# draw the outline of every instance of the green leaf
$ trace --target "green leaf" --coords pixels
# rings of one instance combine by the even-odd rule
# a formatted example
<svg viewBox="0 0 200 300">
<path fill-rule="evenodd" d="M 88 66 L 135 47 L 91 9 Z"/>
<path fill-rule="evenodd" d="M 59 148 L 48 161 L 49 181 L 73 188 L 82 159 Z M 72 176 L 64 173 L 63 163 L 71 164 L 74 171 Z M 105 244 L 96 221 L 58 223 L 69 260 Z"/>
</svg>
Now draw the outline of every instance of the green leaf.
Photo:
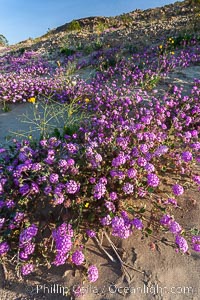
<svg viewBox="0 0 200 300">
<path fill-rule="evenodd" d="M 92 222 L 95 220 L 95 217 L 93 213 L 92 213 L 88 215 L 88 219 L 91 223 Z"/>
<path fill-rule="evenodd" d="M 133 208 L 129 207 L 128 207 L 127 211 L 131 213 L 131 214 L 135 214 L 135 210 Z"/>
<path fill-rule="evenodd" d="M 159 206 L 156 202 L 155 204 L 156 208 L 160 209 L 163 213 L 164 211 L 165 213 L 166 209 L 167 208 Z"/>
<path fill-rule="evenodd" d="M 154 192 L 154 188 L 150 187 L 147 189 L 149 193 L 153 193 Z"/>
<path fill-rule="evenodd" d="M 149 228 L 145 228 L 145 231 L 149 234 L 147 235 L 151 235 L 153 231 L 151 231 L 153 230 Z"/>
<path fill-rule="evenodd" d="M 200 230 L 196 229 L 198 228 L 194 228 L 192 229 L 191 230 L 191 234 L 194 235 L 198 235 L 200 232 Z"/>
<path fill-rule="evenodd" d="M 142 207 L 139 211 L 139 213 L 144 213 L 146 211 L 145 207 Z"/>
</svg>

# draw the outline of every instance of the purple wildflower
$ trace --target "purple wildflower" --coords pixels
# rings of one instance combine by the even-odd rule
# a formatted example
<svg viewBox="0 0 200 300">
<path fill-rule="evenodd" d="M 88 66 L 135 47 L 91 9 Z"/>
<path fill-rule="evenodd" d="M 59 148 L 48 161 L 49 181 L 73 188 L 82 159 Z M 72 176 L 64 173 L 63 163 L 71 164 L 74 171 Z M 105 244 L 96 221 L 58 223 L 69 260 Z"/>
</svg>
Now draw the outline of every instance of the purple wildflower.
<svg viewBox="0 0 200 300">
<path fill-rule="evenodd" d="M 200 176 L 196 175 L 194 176 L 192 177 L 194 178 L 192 178 L 194 182 L 200 185 Z"/>
<path fill-rule="evenodd" d="M 159 179 L 156 174 L 151 173 L 147 175 L 147 182 L 149 186 L 153 187 L 157 187 L 159 184 Z"/>
<path fill-rule="evenodd" d="M 177 184 L 175 184 L 172 188 L 173 193 L 177 196 L 182 195 L 184 192 L 184 190 L 182 186 Z"/>
<path fill-rule="evenodd" d="M 151 173 L 155 171 L 155 168 L 153 164 L 149 163 L 147 163 L 144 168 L 148 173 Z"/>
<path fill-rule="evenodd" d="M 52 187 L 50 186 L 46 186 L 44 189 L 44 193 L 45 195 L 49 195 L 52 191 Z"/>
<path fill-rule="evenodd" d="M 38 185 L 34 182 L 32 182 L 31 185 L 31 193 L 34 194 L 38 194 L 40 190 L 39 189 Z"/>
<path fill-rule="evenodd" d="M 14 222 L 19 223 L 24 219 L 25 215 L 24 213 L 20 212 L 16 212 L 14 219 Z"/>
<path fill-rule="evenodd" d="M 187 252 L 188 248 L 188 246 L 187 242 L 182 236 L 178 235 L 177 235 L 175 239 L 175 242 L 183 253 Z"/>
<path fill-rule="evenodd" d="M 111 215 L 108 215 L 100 219 L 100 223 L 104 226 L 106 226 L 110 225 L 112 220 L 110 216 Z"/>
<path fill-rule="evenodd" d="M 161 145 L 161 147 L 160 145 L 154 153 L 155 156 L 160 156 L 168 152 L 168 147 L 165 145 Z"/>
<path fill-rule="evenodd" d="M 169 215 L 163 215 L 161 219 L 160 220 L 161 225 L 168 226 L 169 226 L 172 220 L 172 217 Z"/>
<path fill-rule="evenodd" d="M 96 199 L 100 199 L 101 198 L 105 195 L 106 191 L 106 189 L 105 185 L 101 183 L 97 183 L 94 188 L 94 196 Z"/>
<path fill-rule="evenodd" d="M 140 151 L 145 154 L 146 153 L 148 152 L 148 148 L 147 144 L 141 144 L 140 147 Z"/>
<path fill-rule="evenodd" d="M 138 166 L 143 167 L 147 164 L 147 160 L 145 158 L 141 157 L 140 156 L 137 160 L 137 162 Z"/>
<path fill-rule="evenodd" d="M 26 264 L 21 267 L 21 272 L 23 276 L 25 276 L 33 272 L 34 268 L 34 265 L 32 264 Z"/>
<path fill-rule="evenodd" d="M 54 184 L 58 182 L 59 178 L 59 175 L 55 173 L 52 173 L 49 178 L 50 183 Z"/>
<path fill-rule="evenodd" d="M 7 200 L 6 201 L 6 206 L 9 208 L 13 208 L 15 205 L 14 201 L 9 199 Z"/>
<path fill-rule="evenodd" d="M 105 205 L 109 212 L 110 211 L 115 212 L 115 206 L 111 201 L 107 201 L 106 200 Z"/>
<path fill-rule="evenodd" d="M 122 165 L 126 163 L 126 158 L 124 154 L 122 153 L 120 153 L 117 157 L 112 160 L 112 165 L 113 167 L 117 167 Z"/>
<path fill-rule="evenodd" d="M 90 265 L 92 266 L 89 266 L 87 273 L 88 271 L 88 278 L 90 282 L 95 282 L 98 278 L 98 270 L 96 266 L 94 265 Z"/>
<path fill-rule="evenodd" d="M 165 204 L 171 204 L 175 206 L 175 207 L 179 206 L 177 204 L 177 201 L 176 200 L 172 198 L 168 198 L 164 203 Z"/>
<path fill-rule="evenodd" d="M 188 162 L 192 160 L 193 158 L 192 153 L 188 151 L 186 151 L 182 153 L 182 160 L 185 160 L 183 161 Z"/>
<path fill-rule="evenodd" d="M 85 258 L 83 253 L 81 252 L 83 251 L 76 250 L 72 255 L 72 262 L 77 265 L 81 265 L 84 261 Z"/>
<path fill-rule="evenodd" d="M 147 194 L 147 192 L 144 188 L 140 187 L 138 189 L 138 195 L 141 197 L 145 197 Z"/>
<path fill-rule="evenodd" d="M 177 234 L 181 232 L 182 228 L 181 227 L 176 221 L 172 221 L 170 224 L 169 229 L 169 231 L 173 233 L 173 234 Z"/>
<path fill-rule="evenodd" d="M 2 255 L 8 252 L 10 248 L 7 242 L 1 242 L 0 245 L 0 255 Z"/>
<path fill-rule="evenodd" d="M 137 174 L 137 170 L 133 168 L 129 168 L 131 169 L 128 169 L 127 174 L 128 178 L 135 178 Z"/>
<path fill-rule="evenodd" d="M 36 237 L 36 235 L 38 231 L 38 229 L 35 224 L 30 225 L 28 228 L 27 228 L 23 230 L 20 234 L 19 241 L 20 239 L 20 246 L 22 246 L 26 244 L 31 241 L 31 240 L 35 235 Z"/>
<path fill-rule="evenodd" d="M 142 230 L 143 226 L 144 227 L 141 220 L 137 218 L 136 218 L 131 221 L 132 226 L 133 224 L 135 228 L 139 230 Z"/>
<path fill-rule="evenodd" d="M 200 252 L 200 236 L 193 236 L 192 239 L 192 249 L 197 252 Z"/>
<path fill-rule="evenodd" d="M 125 194 L 132 194 L 134 190 L 134 186 L 133 185 L 129 183 L 125 183 L 122 188 Z"/>
<path fill-rule="evenodd" d="M 23 196 L 30 192 L 30 188 L 28 184 L 23 184 L 25 185 L 21 186 L 19 190 L 20 194 L 24 195 Z"/>
<path fill-rule="evenodd" d="M 80 185 L 76 182 L 73 180 L 69 180 L 66 184 L 66 189 L 67 193 L 71 194 L 75 194 L 79 189 Z"/>
<path fill-rule="evenodd" d="M 112 220 L 112 230 L 113 228 L 112 234 L 113 236 L 117 236 L 123 239 L 124 239 L 128 238 L 131 234 L 132 232 L 131 225 L 128 218 L 126 216 L 125 218 L 116 216 Z"/>
<path fill-rule="evenodd" d="M 87 228 L 86 233 L 90 238 L 92 238 L 96 236 L 96 235 L 95 231 L 88 229 Z"/>
<path fill-rule="evenodd" d="M 109 195 L 110 200 L 113 201 L 114 201 L 118 199 L 117 193 L 115 192 L 111 192 Z"/>
</svg>

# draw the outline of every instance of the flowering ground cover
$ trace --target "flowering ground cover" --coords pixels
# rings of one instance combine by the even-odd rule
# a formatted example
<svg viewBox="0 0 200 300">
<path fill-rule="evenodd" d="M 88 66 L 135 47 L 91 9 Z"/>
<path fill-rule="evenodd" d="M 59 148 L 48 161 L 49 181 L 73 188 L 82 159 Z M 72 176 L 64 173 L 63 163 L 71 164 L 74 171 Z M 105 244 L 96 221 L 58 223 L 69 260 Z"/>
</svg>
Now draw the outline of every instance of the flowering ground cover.
<svg viewBox="0 0 200 300">
<path fill-rule="evenodd" d="M 67 76 L 69 63 L 76 60 L 77 56 L 72 55 L 62 61 L 53 62 L 35 53 L 6 54 L 0 58 L 0 98 L 4 105 L 13 102 L 31 102 L 35 105 L 44 100 L 50 104 L 52 100 L 69 106 L 72 118 L 77 108 L 82 112 L 87 112 L 92 118 L 82 119 L 78 127 L 66 123 L 62 132 L 56 131 L 55 135 L 42 133 L 40 140 L 14 140 L 9 149 L 4 145 L 0 150 L 0 254 L 2 266 L 6 266 L 8 260 L 15 266 L 18 277 L 27 276 L 42 266 L 49 267 L 70 264 L 80 270 L 85 281 L 96 282 L 99 274 L 97 265 L 91 264 L 86 245 L 90 239 L 96 241 L 112 262 L 118 259 L 125 273 L 130 266 L 124 263 L 112 241 L 116 237 L 123 240 L 138 234 L 147 239 L 161 233 L 170 238 L 171 242 L 166 241 L 175 251 L 185 254 L 192 252 L 200 252 L 200 243 L 199 224 L 192 228 L 183 228 L 181 219 L 176 218 L 177 212 L 181 207 L 180 197 L 191 188 L 200 190 L 200 176 L 198 172 L 200 158 L 199 154 L 200 146 L 199 136 L 200 118 L 200 78 L 194 78 L 192 89 L 186 96 L 178 86 L 170 86 L 161 96 L 156 89 L 158 83 L 177 67 L 184 68 L 200 64 L 200 45 L 198 37 L 192 36 L 189 40 L 175 43 L 176 39 L 171 37 L 158 46 L 145 48 L 142 53 L 132 53 L 126 57 L 118 57 L 119 49 L 100 50 L 93 53 L 86 59 L 78 60 L 76 66 L 78 70 L 92 65 L 96 72 L 94 78 L 86 81 L 78 77 L 74 79 Z M 111 256 L 99 241 L 102 233 L 115 253 Z"/>
</svg>

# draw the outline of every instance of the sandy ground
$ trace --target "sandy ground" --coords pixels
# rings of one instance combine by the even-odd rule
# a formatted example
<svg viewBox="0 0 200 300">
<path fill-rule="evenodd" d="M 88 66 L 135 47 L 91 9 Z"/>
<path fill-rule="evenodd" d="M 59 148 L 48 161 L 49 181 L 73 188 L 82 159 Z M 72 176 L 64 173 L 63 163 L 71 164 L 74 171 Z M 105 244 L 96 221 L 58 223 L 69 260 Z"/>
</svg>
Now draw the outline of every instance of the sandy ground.
<svg viewBox="0 0 200 300">
<path fill-rule="evenodd" d="M 175 252 L 173 248 L 164 244 L 159 238 L 165 237 L 169 240 L 174 240 L 172 235 L 162 235 L 146 239 L 142 239 L 138 231 L 134 233 L 128 240 L 121 240 L 115 239 L 115 243 L 118 248 L 122 258 L 127 263 L 132 265 L 138 272 L 128 268 L 130 275 L 128 281 L 121 269 L 119 261 L 115 263 L 109 261 L 108 257 L 104 255 L 95 243 L 90 242 L 88 245 L 88 256 L 91 263 L 95 263 L 99 269 L 99 280 L 93 284 L 85 284 L 81 289 L 85 291 L 85 295 L 78 299 L 97 300 L 118 300 L 122 299 L 133 300 L 139 299 L 144 300 L 196 300 L 200 299 L 200 254 L 193 252 L 184 255 Z M 63 296 L 63 291 L 75 289 L 82 279 L 78 271 L 74 272 L 69 266 L 52 267 L 48 270 L 42 269 L 30 276 L 24 281 L 17 280 L 12 271 L 8 271 L 8 279 L 5 280 L 2 269 L 0 267 L 0 299 L 3 300 L 33 300 L 50 299 L 48 300 L 74 299 L 69 296 Z M 177 220 L 179 220 L 182 227 L 188 228 L 199 227 L 200 223 L 200 210 L 199 193 L 192 189 L 189 189 L 180 200 L 182 208 L 176 211 Z M 0 112 L 0 142 L 5 143 L 4 137 L 10 135 L 10 131 L 24 130 L 29 131 L 29 125 L 19 121 L 19 116 L 27 111 L 31 117 L 31 103 L 11 105 L 12 110 L 7 113 Z M 188 93 L 194 78 L 200 78 L 200 66 L 195 66 L 188 68 L 175 71 L 158 86 L 160 90 L 165 89 L 172 84 L 182 85 L 185 93 Z M 155 243 L 155 249 L 150 248 L 151 242 Z M 115 257 L 113 252 L 108 246 L 109 253 Z"/>
<path fill-rule="evenodd" d="M 5 112 L 3 110 L 3 105 L 0 106 L 0 144 L 6 144 L 14 138 L 20 139 L 22 138 L 26 138 L 30 135 L 38 139 L 40 136 L 42 123 L 44 114 L 45 105 L 43 104 L 41 105 L 39 104 L 37 109 L 35 108 L 36 104 L 28 103 L 29 102 L 25 103 L 8 104 L 9 111 Z M 46 127 L 49 132 L 52 132 L 54 127 L 62 130 L 64 124 L 60 117 L 56 118 L 56 117 L 52 118 L 54 112 L 50 108 L 48 111 L 48 115 L 46 119 L 48 124 Z"/>
<path fill-rule="evenodd" d="M 145 300 L 196 300 L 200 299 L 200 255 L 192 251 L 188 254 L 183 255 L 175 252 L 173 248 L 158 240 L 164 237 L 173 242 L 173 236 L 168 234 L 142 239 L 139 232 L 135 232 L 129 239 L 123 240 L 113 239 L 123 260 L 134 267 L 137 271 L 131 269 L 127 269 L 131 277 L 125 277 L 120 267 L 119 262 L 113 263 L 104 255 L 96 244 L 91 241 L 87 246 L 88 256 L 91 263 L 95 263 L 99 269 L 99 278 L 97 282 L 92 284 L 85 283 L 81 289 L 86 293 L 79 300 L 122 300 L 120 299 L 134 300 L 138 299 Z M 56 299 L 74 299 L 69 296 L 63 296 L 63 291 L 76 289 L 77 285 L 81 282 L 81 277 L 78 271 L 74 272 L 69 266 L 62 266 L 58 267 L 52 267 L 48 270 L 42 269 L 30 276 L 24 281 L 18 281 L 10 270 L 7 281 L 3 280 L 3 272 L 0 278 L 0 299 L 36 300 L 47 299 L 51 300 Z M 185 194 L 181 199 L 182 209 L 176 213 L 179 217 L 180 223 L 183 227 L 190 228 L 199 224 L 200 206 L 198 193 L 193 190 L 187 190 Z M 103 245 L 114 258 L 116 258 L 114 253 L 105 241 Z M 150 246 L 153 241 L 156 246 L 154 251 Z"/>
</svg>

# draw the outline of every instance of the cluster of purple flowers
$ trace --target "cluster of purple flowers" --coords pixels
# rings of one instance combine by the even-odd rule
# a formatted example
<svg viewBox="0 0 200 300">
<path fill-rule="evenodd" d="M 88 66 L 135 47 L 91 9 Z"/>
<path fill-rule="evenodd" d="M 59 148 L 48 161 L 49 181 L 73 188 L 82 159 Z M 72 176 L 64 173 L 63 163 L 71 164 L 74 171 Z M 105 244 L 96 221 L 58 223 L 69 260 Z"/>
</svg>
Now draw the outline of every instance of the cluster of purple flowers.
<svg viewBox="0 0 200 300">
<path fill-rule="evenodd" d="M 52 233 L 52 235 L 56 245 L 56 250 L 57 252 L 56 257 L 53 263 L 54 264 L 57 266 L 65 264 L 66 260 L 69 256 L 69 251 L 71 250 L 73 243 L 72 244 L 73 230 L 71 224 L 62 223 L 57 229 L 55 229 Z"/>
<path fill-rule="evenodd" d="M 56 256 L 53 262 L 56 266 L 65 264 L 73 248 L 74 234 L 71 225 L 63 220 L 70 222 L 81 212 L 84 221 L 86 216 L 88 229 L 86 233 L 90 239 L 95 237 L 97 230 L 103 226 L 110 226 L 112 230 L 112 235 L 124 239 L 129 237 L 134 229 L 141 230 L 145 227 L 137 214 L 131 220 L 125 210 L 119 215 L 122 200 L 130 199 L 133 193 L 139 198 L 146 197 L 150 206 L 155 204 L 149 194 L 150 187 L 156 188 L 162 179 L 159 172 L 165 160 L 170 163 L 166 165 L 176 170 L 180 169 L 182 173 L 190 171 L 192 163 L 199 162 L 198 152 L 200 148 L 198 137 L 200 105 L 199 99 L 200 91 L 200 81 L 196 81 L 190 96 L 182 96 L 180 88 L 174 87 L 173 92 L 164 94 L 162 101 L 139 87 L 141 85 L 145 86 L 144 78 L 155 78 L 162 63 L 162 70 L 160 76 L 165 76 L 169 71 L 177 66 L 187 66 L 195 62 L 199 62 L 199 54 L 200 47 L 195 48 L 187 49 L 176 55 L 176 58 L 159 56 L 160 61 L 157 60 L 158 53 L 151 50 L 140 54 L 133 54 L 130 60 L 123 59 L 113 67 L 109 67 L 105 72 L 99 72 L 89 83 L 79 79 L 77 85 L 66 86 L 62 79 L 66 66 L 62 68 L 52 69 L 48 62 L 43 61 L 31 54 L 13 58 L 9 56 L 0 58 L 1 63 L 6 59 L 10 60 L 9 66 L 5 67 L 0 63 L 0 70 L 6 71 L 4 75 L 0 77 L 1 84 L 0 91 L 0 97 L 6 101 L 26 101 L 37 94 L 51 95 L 62 102 L 67 102 L 73 99 L 82 99 L 84 95 L 89 95 L 90 100 L 87 106 L 87 112 L 92 114 L 89 126 L 86 120 L 76 133 L 70 135 L 66 134 L 61 140 L 55 137 L 41 140 L 37 146 L 31 146 L 29 141 L 15 142 L 12 153 L 3 148 L 0 149 L 1 160 L 0 173 L 0 207 L 2 214 L 0 221 L 0 229 L 4 237 L 7 230 L 11 231 L 20 227 L 25 218 L 31 218 L 31 222 L 38 224 L 42 217 L 43 207 L 47 207 L 51 213 L 44 221 L 49 229 L 49 223 L 53 221 L 56 229 L 51 233 L 55 244 Z M 37 234 L 38 228 L 34 224 L 20 232 L 19 239 L 20 259 L 27 261 L 21 268 L 22 275 L 27 275 L 34 270 L 34 264 L 30 263 L 29 258 L 37 246 L 33 239 Z M 188 249 L 187 242 L 182 235 L 182 227 L 170 215 L 165 214 L 159 222 L 175 235 L 175 243 L 184 254 Z M 85 258 L 81 250 L 73 250 L 71 258 L 75 265 L 84 264 Z M 88 268 L 88 279 L 94 283 L 98 277 L 98 269 L 93 265 Z M 0 255 L 6 255 L 12 244 L 5 240 L 0 243 Z M 195 235 L 192 239 L 192 250 L 199 252 L 200 237 Z M 178 196 L 183 194 L 184 190 L 180 184 L 174 184 L 172 188 L 174 195 Z M 177 207 L 176 199 L 170 198 L 164 203 L 166 209 L 171 205 Z M 104 56 L 105 61 L 109 61 L 110 53 L 98 52 L 95 57 Z M 82 209 L 86 198 L 91 203 L 87 209 Z M 141 62 L 149 61 L 149 67 L 140 67 Z M 197 173 L 193 178 L 195 183 L 200 184 L 199 177 Z M 171 142 L 181 146 L 178 148 L 169 146 Z M 92 65 L 97 66 L 98 60 L 93 58 Z M 173 129 L 173 142 L 171 138 L 170 125 Z M 26 206 L 30 210 L 22 213 Z M 143 106 L 143 98 L 148 99 Z M 80 107 L 84 108 L 84 104 L 80 101 Z M 93 221 L 89 224 L 89 215 Z M 59 221 L 64 222 L 57 227 Z M 134 86 L 138 86 L 137 92 Z"/>
<path fill-rule="evenodd" d="M 183 194 L 184 193 L 184 189 L 181 185 L 177 184 L 175 184 L 174 186 L 173 184 L 172 190 L 174 194 L 174 195 L 178 196 Z"/>
<path fill-rule="evenodd" d="M 192 249 L 197 252 L 200 252 L 200 236 L 193 236 L 191 241 L 192 243 Z"/>
<path fill-rule="evenodd" d="M 34 271 L 34 265 L 30 263 L 26 263 L 28 264 L 24 264 L 21 268 L 21 274 L 24 276 L 28 275 Z"/>
<path fill-rule="evenodd" d="M 188 162 L 192 160 L 193 158 L 193 156 L 191 152 L 190 151 L 186 151 L 182 153 L 182 159 L 186 162 Z"/>
<path fill-rule="evenodd" d="M 181 236 L 180 235 L 176 235 L 175 242 L 178 246 L 180 250 L 184 253 L 186 253 L 188 249 L 188 244 L 186 240 Z"/>
<path fill-rule="evenodd" d="M 84 254 L 81 252 L 83 251 L 77 250 L 72 254 L 72 261 L 75 265 L 79 265 L 83 264 L 83 263 L 85 259 Z"/>
<path fill-rule="evenodd" d="M 94 282 L 97 281 L 98 277 L 98 270 L 96 266 L 94 265 L 90 265 L 92 266 L 89 266 L 87 273 L 88 271 L 88 278 L 90 282 Z"/>
<path fill-rule="evenodd" d="M 34 223 L 27 228 L 23 230 L 20 234 L 19 239 L 19 243 L 20 251 L 19 255 L 22 260 L 28 260 L 30 255 L 33 254 L 33 253 L 35 249 L 35 245 L 32 241 L 33 238 L 37 235 L 38 229 L 36 225 Z"/>
<path fill-rule="evenodd" d="M 9 250 L 10 248 L 7 242 L 1 242 L 0 245 L 0 255 L 6 254 Z"/>
<path fill-rule="evenodd" d="M 119 217 L 117 216 L 112 219 L 112 234 L 113 236 L 117 236 L 123 239 L 125 239 L 129 237 L 132 234 L 132 230 L 130 221 L 122 217 Z"/>
<path fill-rule="evenodd" d="M 66 189 L 67 193 L 72 194 L 74 194 L 79 191 L 80 186 L 81 185 L 73 180 L 69 180 L 66 184 Z"/>
<path fill-rule="evenodd" d="M 161 219 L 160 218 L 160 222 L 162 225 L 167 227 L 169 231 L 175 235 L 175 242 L 179 248 L 183 253 L 187 252 L 188 248 L 188 244 L 186 240 L 180 235 L 182 230 L 182 228 L 179 223 L 178 223 L 174 220 L 173 220 L 172 216 L 168 215 L 163 215 Z"/>
<path fill-rule="evenodd" d="M 149 186 L 153 187 L 157 187 L 159 184 L 159 179 L 157 175 L 153 173 L 151 173 L 147 175 L 147 182 Z"/>
<path fill-rule="evenodd" d="M 100 183 L 97 183 L 94 187 L 94 198 L 99 199 L 100 199 L 105 195 L 106 191 L 106 187 L 104 183 L 98 182 Z"/>
<path fill-rule="evenodd" d="M 122 188 L 125 194 L 132 194 L 134 190 L 134 188 L 133 184 L 127 182 L 127 183 L 124 184 Z"/>
<path fill-rule="evenodd" d="M 26 244 L 31 241 L 31 239 L 37 235 L 38 229 L 36 225 L 34 224 L 31 225 L 27 228 L 23 230 L 20 234 L 19 238 L 19 242 L 20 246 L 24 246 Z"/>
</svg>

